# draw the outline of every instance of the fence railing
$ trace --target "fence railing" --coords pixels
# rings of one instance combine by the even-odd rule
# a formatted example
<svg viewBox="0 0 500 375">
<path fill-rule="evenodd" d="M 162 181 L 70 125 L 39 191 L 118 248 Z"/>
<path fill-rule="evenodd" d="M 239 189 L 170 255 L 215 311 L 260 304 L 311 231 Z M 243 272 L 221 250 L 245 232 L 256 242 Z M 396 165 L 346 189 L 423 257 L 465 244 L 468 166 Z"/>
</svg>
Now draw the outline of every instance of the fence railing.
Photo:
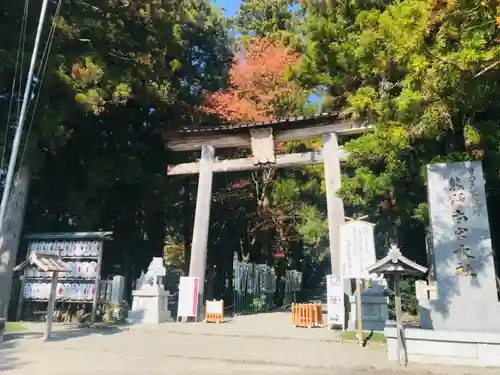
<svg viewBox="0 0 500 375">
<path fill-rule="evenodd" d="M 287 270 L 285 275 L 284 284 L 284 296 L 283 303 L 285 306 L 289 306 L 294 303 L 298 302 L 297 294 L 302 290 L 302 282 L 303 276 L 301 272 L 294 270 Z"/>
<path fill-rule="evenodd" d="M 290 306 L 298 300 L 297 293 L 302 290 L 302 273 L 294 270 L 287 270 L 285 275 L 279 282 L 281 287 L 277 288 L 277 277 L 274 268 L 264 264 L 245 263 L 235 260 L 233 266 L 234 271 L 233 286 L 234 293 L 233 310 L 234 314 L 239 314 L 263 312 L 271 310 L 276 307 L 276 299 L 283 302 L 283 306 Z M 279 298 L 275 298 L 277 293 Z"/>
<path fill-rule="evenodd" d="M 295 327 L 305 327 L 309 328 L 322 326 L 323 322 L 322 309 L 322 304 L 298 304 L 292 303 L 292 325 Z"/>
<path fill-rule="evenodd" d="M 276 277 L 274 269 L 267 265 L 241 262 L 235 260 L 233 264 L 234 268 L 233 288 L 234 292 L 233 311 L 236 314 L 254 313 L 268 311 L 274 308 L 274 295 L 276 291 Z"/>
</svg>

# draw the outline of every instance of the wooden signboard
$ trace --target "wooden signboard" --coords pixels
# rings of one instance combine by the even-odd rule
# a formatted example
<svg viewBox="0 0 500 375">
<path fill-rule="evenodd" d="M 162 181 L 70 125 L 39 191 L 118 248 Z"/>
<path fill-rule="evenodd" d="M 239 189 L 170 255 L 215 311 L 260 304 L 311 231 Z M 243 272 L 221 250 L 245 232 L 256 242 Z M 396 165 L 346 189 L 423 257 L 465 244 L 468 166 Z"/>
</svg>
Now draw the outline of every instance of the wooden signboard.
<svg viewBox="0 0 500 375">
<path fill-rule="evenodd" d="M 351 220 L 340 227 L 340 236 L 341 244 L 340 253 L 342 278 L 356 280 L 357 329 L 357 335 L 360 345 L 364 345 L 363 331 L 362 326 L 361 280 L 370 278 L 367 268 L 374 264 L 376 260 L 374 237 L 374 224 L 359 220 Z"/>
<path fill-rule="evenodd" d="M 341 277 L 345 279 L 369 279 L 370 277 L 366 269 L 375 263 L 376 259 L 374 239 L 374 224 L 363 221 L 353 220 L 341 226 L 340 234 L 341 244 L 341 258 L 342 272 Z"/>
</svg>

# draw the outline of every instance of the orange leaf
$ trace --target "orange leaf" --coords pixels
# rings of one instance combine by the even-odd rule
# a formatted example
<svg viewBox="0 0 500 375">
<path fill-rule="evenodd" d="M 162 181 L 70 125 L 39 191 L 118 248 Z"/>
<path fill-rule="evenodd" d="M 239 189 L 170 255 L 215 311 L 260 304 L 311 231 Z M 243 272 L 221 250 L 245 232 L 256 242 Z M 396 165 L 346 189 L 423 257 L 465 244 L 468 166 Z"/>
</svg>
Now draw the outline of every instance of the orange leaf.
<svg viewBox="0 0 500 375">
<path fill-rule="evenodd" d="M 298 92 L 298 88 L 295 84 L 286 80 L 285 75 L 289 65 L 298 62 L 298 56 L 292 51 L 280 42 L 267 38 L 252 38 L 244 47 L 244 51 L 234 59 L 230 72 L 230 89 L 222 92 L 205 93 L 203 110 L 207 113 L 216 115 L 229 122 L 253 122 L 266 121 L 272 119 L 273 103 L 287 93 Z"/>
</svg>

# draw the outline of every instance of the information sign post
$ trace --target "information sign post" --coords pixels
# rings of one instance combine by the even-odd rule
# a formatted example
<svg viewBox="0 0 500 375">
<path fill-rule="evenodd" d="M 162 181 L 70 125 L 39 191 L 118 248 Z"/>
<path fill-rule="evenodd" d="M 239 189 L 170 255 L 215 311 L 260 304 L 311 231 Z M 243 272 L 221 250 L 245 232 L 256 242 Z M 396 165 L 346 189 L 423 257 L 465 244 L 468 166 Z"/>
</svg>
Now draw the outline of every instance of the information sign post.
<svg viewBox="0 0 500 375">
<path fill-rule="evenodd" d="M 351 219 L 341 227 L 340 233 L 341 245 L 341 268 L 342 272 L 341 279 L 356 279 L 356 299 L 358 340 L 360 344 L 364 344 L 362 325 L 361 281 L 361 280 L 370 278 L 367 268 L 376 262 L 374 235 L 374 224 L 360 220 Z"/>
</svg>

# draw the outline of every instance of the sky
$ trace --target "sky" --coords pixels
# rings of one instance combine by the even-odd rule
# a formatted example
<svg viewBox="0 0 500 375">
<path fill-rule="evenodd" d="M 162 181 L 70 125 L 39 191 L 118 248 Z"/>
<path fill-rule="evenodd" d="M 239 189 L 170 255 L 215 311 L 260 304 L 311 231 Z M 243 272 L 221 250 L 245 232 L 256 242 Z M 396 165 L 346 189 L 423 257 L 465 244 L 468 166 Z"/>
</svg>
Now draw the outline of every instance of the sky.
<svg viewBox="0 0 500 375">
<path fill-rule="evenodd" d="M 225 9 L 225 15 L 228 16 L 234 16 L 239 8 L 241 1 L 242 0 L 213 0 L 214 3 L 218 6 Z"/>
</svg>

